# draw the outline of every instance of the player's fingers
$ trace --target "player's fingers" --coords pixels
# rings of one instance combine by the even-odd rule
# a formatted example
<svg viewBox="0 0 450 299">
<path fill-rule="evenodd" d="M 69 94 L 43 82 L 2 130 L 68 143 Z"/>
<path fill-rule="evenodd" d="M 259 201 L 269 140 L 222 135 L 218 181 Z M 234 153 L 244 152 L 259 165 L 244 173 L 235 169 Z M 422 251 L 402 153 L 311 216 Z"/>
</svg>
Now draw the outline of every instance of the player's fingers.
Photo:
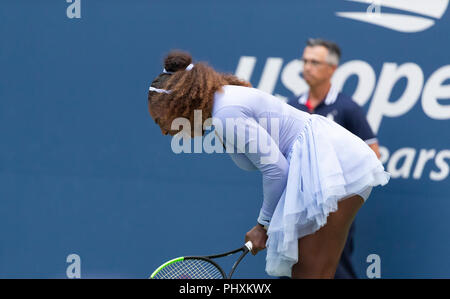
<svg viewBox="0 0 450 299">
<path fill-rule="evenodd" d="M 260 251 L 265 249 L 265 244 L 256 244 L 256 245 L 254 244 L 251 252 L 252 252 L 253 255 L 255 255 Z"/>
</svg>

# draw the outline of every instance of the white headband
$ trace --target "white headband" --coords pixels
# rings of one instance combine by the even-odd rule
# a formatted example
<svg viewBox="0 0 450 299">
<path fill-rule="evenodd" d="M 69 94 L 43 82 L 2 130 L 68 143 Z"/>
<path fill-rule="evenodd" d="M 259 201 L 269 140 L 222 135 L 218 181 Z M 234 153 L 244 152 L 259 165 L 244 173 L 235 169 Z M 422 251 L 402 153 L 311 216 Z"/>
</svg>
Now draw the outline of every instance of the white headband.
<svg viewBox="0 0 450 299">
<path fill-rule="evenodd" d="M 191 63 L 191 64 L 188 65 L 185 69 L 186 71 L 190 71 L 194 66 L 195 65 Z M 174 72 L 171 72 L 167 71 L 164 67 L 163 72 L 164 73 L 171 74 Z"/>
<path fill-rule="evenodd" d="M 164 93 L 169 94 L 172 92 L 169 90 L 155 88 L 151 86 L 150 85 L 149 91 L 153 91 L 159 93 Z"/>
<path fill-rule="evenodd" d="M 172 92 L 169 90 L 155 88 L 151 86 L 149 88 L 149 91 L 153 91 L 159 93 L 164 93 L 169 94 Z M 195 66 L 192 63 L 188 65 L 185 70 L 188 71 L 193 70 L 191 69 Z M 164 73 L 171 74 L 174 72 L 168 72 L 164 67 L 163 72 Z"/>
</svg>

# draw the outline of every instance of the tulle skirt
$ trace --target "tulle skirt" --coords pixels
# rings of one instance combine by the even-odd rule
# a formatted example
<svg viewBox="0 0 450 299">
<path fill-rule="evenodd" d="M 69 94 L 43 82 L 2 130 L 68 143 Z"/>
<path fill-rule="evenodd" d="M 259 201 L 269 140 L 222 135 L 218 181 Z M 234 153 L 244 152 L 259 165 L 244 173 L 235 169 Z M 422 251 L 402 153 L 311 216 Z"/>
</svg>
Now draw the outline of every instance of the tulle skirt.
<svg viewBox="0 0 450 299">
<path fill-rule="evenodd" d="M 361 194 L 365 201 L 372 187 L 387 184 L 389 176 L 375 154 L 365 142 L 331 120 L 319 115 L 311 115 L 304 128 L 293 144 L 288 157 L 289 165 L 289 173 L 286 187 L 272 217 L 268 231 L 266 266 L 266 272 L 272 276 L 285 276 L 290 277 L 292 266 L 298 262 L 299 255 L 298 248 L 298 238 L 314 233 L 326 224 L 329 213 L 336 211 L 338 201 L 355 194 Z"/>
</svg>

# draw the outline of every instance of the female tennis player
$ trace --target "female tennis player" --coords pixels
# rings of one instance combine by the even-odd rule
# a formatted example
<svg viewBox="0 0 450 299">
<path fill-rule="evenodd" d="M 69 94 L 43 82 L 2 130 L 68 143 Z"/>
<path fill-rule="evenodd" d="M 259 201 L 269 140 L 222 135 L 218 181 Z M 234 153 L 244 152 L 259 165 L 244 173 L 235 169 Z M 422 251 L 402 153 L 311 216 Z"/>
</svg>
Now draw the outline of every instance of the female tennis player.
<svg viewBox="0 0 450 299">
<path fill-rule="evenodd" d="M 189 53 L 174 50 L 165 58 L 163 71 L 151 84 L 148 96 L 149 113 L 165 134 L 175 135 L 178 131 L 173 130 L 172 121 L 180 117 L 188 119 L 194 129 L 194 110 L 202 110 L 202 121 L 212 117 L 216 133 L 236 164 L 245 170 L 260 170 L 263 178 L 263 201 L 256 224 L 244 237 L 253 242 L 253 254 L 267 247 L 266 272 L 270 275 L 297 278 L 333 278 L 352 221 L 374 186 L 385 185 L 389 180 L 389 176 L 372 150 L 360 139 L 339 125 L 324 117 L 303 112 L 288 105 L 271 95 L 251 87 L 250 83 L 243 81 L 232 75 L 219 73 L 205 63 L 193 63 Z M 233 126 L 226 125 L 231 119 Z"/>
</svg>

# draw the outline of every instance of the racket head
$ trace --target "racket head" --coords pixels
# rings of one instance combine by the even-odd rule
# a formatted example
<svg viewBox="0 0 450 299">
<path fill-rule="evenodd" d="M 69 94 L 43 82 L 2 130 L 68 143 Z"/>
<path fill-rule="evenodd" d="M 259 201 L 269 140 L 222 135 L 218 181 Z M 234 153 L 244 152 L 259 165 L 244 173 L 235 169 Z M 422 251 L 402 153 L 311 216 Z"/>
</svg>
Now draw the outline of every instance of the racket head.
<svg viewBox="0 0 450 299">
<path fill-rule="evenodd" d="M 208 258 L 204 257 L 179 257 L 166 262 L 159 267 L 151 274 L 150 278 L 153 279 L 226 279 L 227 277 L 225 273 L 215 262 Z"/>
</svg>

